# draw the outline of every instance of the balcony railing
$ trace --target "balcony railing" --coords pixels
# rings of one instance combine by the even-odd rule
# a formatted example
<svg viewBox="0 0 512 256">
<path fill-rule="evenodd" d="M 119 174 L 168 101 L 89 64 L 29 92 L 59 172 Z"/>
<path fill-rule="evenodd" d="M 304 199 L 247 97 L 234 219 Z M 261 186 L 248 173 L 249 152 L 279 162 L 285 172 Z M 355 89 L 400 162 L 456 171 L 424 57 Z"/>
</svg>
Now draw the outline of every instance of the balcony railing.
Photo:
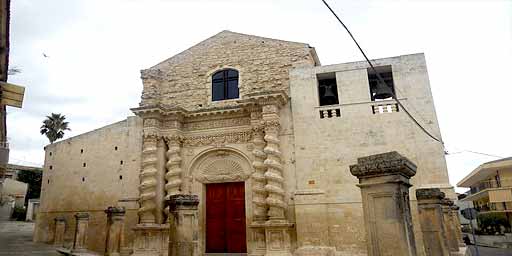
<svg viewBox="0 0 512 256">
<path fill-rule="evenodd" d="M 499 181 L 493 180 L 482 181 L 472 186 L 471 186 L 470 190 L 468 194 L 469 195 L 475 194 L 486 189 L 493 188 L 498 188 L 503 187 L 503 184 L 512 184 L 512 181 L 509 179 L 504 179 Z"/>
<path fill-rule="evenodd" d="M 511 202 L 503 203 L 501 202 L 497 203 L 493 203 L 489 202 L 484 205 L 482 205 L 474 207 L 478 212 L 500 211 L 511 211 L 512 209 L 512 204 Z"/>
</svg>

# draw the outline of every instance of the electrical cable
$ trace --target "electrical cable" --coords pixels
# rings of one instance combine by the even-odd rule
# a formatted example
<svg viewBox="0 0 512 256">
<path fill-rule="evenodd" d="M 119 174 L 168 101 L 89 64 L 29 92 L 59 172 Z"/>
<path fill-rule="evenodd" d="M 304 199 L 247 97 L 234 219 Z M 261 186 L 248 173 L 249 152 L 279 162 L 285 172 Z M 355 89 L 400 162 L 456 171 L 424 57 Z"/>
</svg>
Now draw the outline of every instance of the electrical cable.
<svg viewBox="0 0 512 256">
<path fill-rule="evenodd" d="M 370 66 L 372 70 L 376 75 L 380 83 L 388 88 L 392 88 L 391 87 L 387 85 L 383 78 L 381 76 L 379 72 L 377 72 L 375 68 L 367 56 L 354 37 L 350 31 L 347 27 L 341 20 L 338 16 L 327 3 L 325 0 L 321 0 L 331 12 L 345 29 L 348 33 L 362 54 Z M 444 145 L 444 142 L 440 139 L 436 137 L 427 130 L 417 121 L 397 98 L 395 93 L 391 90 L 390 91 L 392 97 L 402 109 L 423 132 L 436 141 Z"/>
</svg>

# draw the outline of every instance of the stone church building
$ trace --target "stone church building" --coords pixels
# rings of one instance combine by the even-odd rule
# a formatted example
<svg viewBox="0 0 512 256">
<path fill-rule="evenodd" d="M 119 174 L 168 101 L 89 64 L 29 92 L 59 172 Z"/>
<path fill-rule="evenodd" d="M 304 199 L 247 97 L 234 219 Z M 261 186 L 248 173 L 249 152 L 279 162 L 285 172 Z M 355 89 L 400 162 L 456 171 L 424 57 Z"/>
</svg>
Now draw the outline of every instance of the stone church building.
<svg viewBox="0 0 512 256">
<path fill-rule="evenodd" d="M 133 250 L 133 255 L 167 255 L 169 232 L 167 197 L 178 194 L 198 195 L 198 214 L 190 217 L 198 222 L 198 230 L 194 232 L 198 253 L 246 253 L 252 255 L 299 254 L 308 248 L 316 248 L 332 255 L 366 255 L 366 242 L 361 195 L 357 178 L 351 175 L 349 168 L 359 157 L 397 150 L 417 165 L 417 174 L 411 179 L 410 200 L 418 253 L 424 255 L 414 190 L 433 186 L 441 189 L 451 198 L 455 198 L 448 176 L 443 147 L 420 130 L 394 100 L 375 97 L 378 88 L 376 75 L 364 61 L 322 66 L 313 47 L 306 44 L 223 31 L 150 68 L 141 71 L 143 89 L 140 105 L 131 109 L 135 116 L 99 129 L 46 146 L 46 153 L 40 211 L 36 220 L 35 241 L 52 242 L 55 238 L 55 218 L 64 218 L 66 223 L 64 241 L 72 241 L 75 227 L 74 213 L 81 212 L 89 213 L 87 249 L 104 252 L 107 220 L 104 211 L 108 206 L 122 206 L 126 208 L 124 227 L 124 247 Z M 376 68 L 406 108 L 435 136 L 441 137 L 429 83 L 425 58 L 422 53 L 374 60 Z"/>
</svg>

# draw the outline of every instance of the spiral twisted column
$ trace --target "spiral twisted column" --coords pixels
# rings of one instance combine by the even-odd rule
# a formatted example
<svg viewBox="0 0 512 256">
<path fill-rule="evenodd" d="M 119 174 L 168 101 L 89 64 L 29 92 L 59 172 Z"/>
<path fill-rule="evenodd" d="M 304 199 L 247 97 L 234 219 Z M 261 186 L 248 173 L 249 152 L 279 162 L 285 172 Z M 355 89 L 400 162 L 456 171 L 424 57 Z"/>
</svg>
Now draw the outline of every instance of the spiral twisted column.
<svg viewBox="0 0 512 256">
<path fill-rule="evenodd" d="M 140 203 L 140 207 L 138 211 L 141 223 L 155 223 L 156 196 L 157 176 L 157 135 L 144 135 L 143 141 L 142 160 L 142 170 L 140 174 L 140 183 L 139 187 L 140 195 L 139 201 Z"/>
<path fill-rule="evenodd" d="M 267 205 L 266 200 L 267 196 L 267 192 L 265 188 L 266 182 L 265 173 L 267 168 L 264 162 L 267 156 L 264 151 L 265 143 L 263 133 L 263 126 L 253 126 L 253 149 L 252 153 L 254 157 L 254 161 L 252 163 L 253 168 L 255 170 L 252 175 L 252 187 L 253 197 L 252 201 L 253 205 L 253 219 L 256 221 L 262 221 L 266 220 L 267 214 Z"/>
<path fill-rule="evenodd" d="M 264 175 L 268 184 L 265 185 L 265 190 L 267 191 L 268 195 L 265 202 L 270 206 L 267 214 L 270 220 L 285 220 L 285 208 L 286 206 L 284 201 L 285 195 L 284 189 L 283 166 L 281 163 L 281 153 L 279 147 L 280 141 L 278 137 L 280 128 L 280 124 L 278 119 L 265 121 L 265 134 L 264 139 L 267 143 L 264 152 L 267 156 L 264 162 L 267 169 Z"/>
<path fill-rule="evenodd" d="M 181 179 L 182 171 L 181 165 L 182 159 L 180 156 L 181 153 L 182 137 L 178 135 L 166 136 L 166 140 L 168 148 L 166 155 L 167 159 L 166 166 L 167 171 L 165 175 L 166 183 L 165 185 L 166 195 L 165 199 L 168 200 L 173 195 L 180 194 L 181 190 L 182 178 Z M 168 206 L 165 211 L 168 212 Z"/>
</svg>

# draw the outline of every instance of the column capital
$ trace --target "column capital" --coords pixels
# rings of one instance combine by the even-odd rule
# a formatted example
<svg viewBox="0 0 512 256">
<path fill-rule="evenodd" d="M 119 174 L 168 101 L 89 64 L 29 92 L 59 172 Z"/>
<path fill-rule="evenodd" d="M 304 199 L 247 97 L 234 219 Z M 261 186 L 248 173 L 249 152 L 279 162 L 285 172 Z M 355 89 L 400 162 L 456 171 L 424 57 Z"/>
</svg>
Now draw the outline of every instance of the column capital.
<svg viewBox="0 0 512 256">
<path fill-rule="evenodd" d="M 174 195 L 171 195 L 166 201 L 166 202 L 170 207 L 170 209 L 176 209 L 184 207 L 190 208 L 188 207 L 197 207 L 199 203 L 199 198 L 197 195 L 183 194 L 178 194 Z"/>
<path fill-rule="evenodd" d="M 104 212 L 109 215 L 111 214 L 124 215 L 126 212 L 125 207 L 113 206 L 109 206 Z"/>
<path fill-rule="evenodd" d="M 77 220 L 84 219 L 88 220 L 89 218 L 89 214 L 85 212 L 79 212 L 74 215 Z"/>
<path fill-rule="evenodd" d="M 417 169 L 416 165 L 406 158 L 395 151 L 363 157 L 357 159 L 358 163 L 350 166 L 350 173 L 360 179 L 363 178 L 367 178 L 397 174 L 409 178 L 415 175 Z"/>
<path fill-rule="evenodd" d="M 438 188 L 421 188 L 416 190 L 416 196 L 417 200 L 425 200 L 438 199 L 440 200 L 444 198 L 445 196 L 445 194 Z"/>
<path fill-rule="evenodd" d="M 66 221 L 64 217 L 62 216 L 58 216 L 54 218 L 54 221 L 57 222 L 65 222 Z"/>
</svg>

